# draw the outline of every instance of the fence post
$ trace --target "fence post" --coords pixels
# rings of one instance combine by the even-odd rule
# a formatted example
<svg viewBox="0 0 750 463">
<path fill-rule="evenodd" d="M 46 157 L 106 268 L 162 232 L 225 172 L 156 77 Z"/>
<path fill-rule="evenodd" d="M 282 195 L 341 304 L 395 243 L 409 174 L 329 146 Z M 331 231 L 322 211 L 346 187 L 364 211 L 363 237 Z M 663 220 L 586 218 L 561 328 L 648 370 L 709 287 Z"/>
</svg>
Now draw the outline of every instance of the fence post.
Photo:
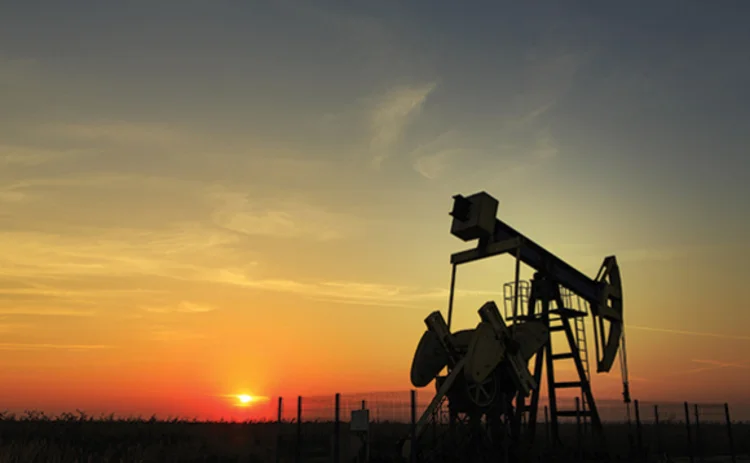
<svg viewBox="0 0 750 463">
<path fill-rule="evenodd" d="M 296 435 L 297 444 L 296 449 L 295 460 L 297 463 L 301 463 L 302 459 L 302 396 L 298 396 L 297 405 L 297 424 Z"/>
<path fill-rule="evenodd" d="M 655 432 L 656 436 L 656 450 L 659 455 L 663 454 L 662 442 L 661 437 L 660 422 L 658 405 L 654 405 Z"/>
<path fill-rule="evenodd" d="M 576 425 L 577 443 L 577 449 L 578 453 L 582 452 L 583 445 L 582 440 L 581 419 L 581 415 L 580 398 L 575 396 Z"/>
<path fill-rule="evenodd" d="M 334 429 L 334 443 L 333 453 L 334 463 L 340 463 L 340 393 L 335 393 L 335 406 Z"/>
<path fill-rule="evenodd" d="M 417 450 L 416 427 L 416 390 L 411 390 L 410 395 L 410 404 L 411 426 L 411 436 L 410 459 L 411 463 L 417 463 Z"/>
<path fill-rule="evenodd" d="M 691 434 L 690 419 L 689 406 L 688 402 L 684 402 L 684 408 L 686 424 L 687 436 L 689 457 L 691 463 L 694 463 L 694 455 L 692 438 Z"/>
<path fill-rule="evenodd" d="M 549 446 L 551 441 L 549 422 L 549 414 L 548 407 L 546 404 L 544 407 L 544 413 L 545 435 L 548 447 Z"/>
<path fill-rule="evenodd" d="M 636 398 L 634 401 L 634 406 L 636 425 L 636 447 L 637 447 L 636 451 L 639 456 L 643 454 L 644 450 L 643 446 L 642 431 L 642 427 L 640 417 L 640 411 L 639 402 Z"/>
<path fill-rule="evenodd" d="M 694 411 L 696 435 L 696 455 L 701 462 L 703 458 L 702 443 L 702 438 L 700 429 L 699 404 L 694 404 Z"/>
<path fill-rule="evenodd" d="M 727 433 L 729 440 L 731 459 L 732 463 L 736 463 L 736 457 L 733 439 L 731 422 L 729 408 L 728 403 L 725 403 L 724 406 L 725 416 L 727 429 Z"/>
<path fill-rule="evenodd" d="M 277 417 L 277 428 L 276 451 L 276 463 L 280 463 L 281 459 L 280 450 L 282 446 L 281 444 L 282 428 L 283 428 L 282 423 L 283 399 L 282 396 L 278 398 Z"/>
</svg>

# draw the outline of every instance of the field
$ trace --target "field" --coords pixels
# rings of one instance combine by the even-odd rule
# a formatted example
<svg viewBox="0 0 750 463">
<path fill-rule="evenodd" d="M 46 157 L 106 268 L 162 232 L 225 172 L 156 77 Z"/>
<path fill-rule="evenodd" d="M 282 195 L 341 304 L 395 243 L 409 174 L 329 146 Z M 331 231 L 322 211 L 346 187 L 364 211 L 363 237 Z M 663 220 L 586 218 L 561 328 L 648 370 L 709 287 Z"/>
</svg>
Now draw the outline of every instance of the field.
<svg viewBox="0 0 750 463">
<path fill-rule="evenodd" d="M 280 461 L 295 461 L 297 450 L 297 423 L 243 423 L 140 420 L 121 420 L 68 415 L 52 419 L 32 413 L 20 418 L 4 416 L 0 421 L 0 463 L 11 462 L 239 462 L 275 462 L 278 448 Z M 674 458 L 688 456 L 687 434 L 683 423 L 662 423 L 657 430 L 652 424 L 642 426 L 641 446 L 654 462 L 659 454 L 667 453 Z M 304 422 L 301 427 L 302 445 L 300 449 L 301 461 L 331 461 L 335 425 L 331 422 Z M 395 461 L 396 442 L 410 430 L 406 423 L 373 423 L 371 438 L 371 461 Z M 701 427 L 699 441 L 692 435 L 694 452 L 706 457 L 730 454 L 725 425 L 707 424 Z M 609 424 L 607 428 L 607 435 L 612 449 L 624 459 L 633 454 L 629 449 L 628 429 L 626 425 Z M 738 455 L 750 454 L 750 424 L 734 423 L 733 430 L 735 450 Z M 341 461 L 352 461 L 356 440 L 350 435 L 347 423 L 340 423 L 340 443 Z M 564 425 L 561 431 L 573 446 L 576 441 L 575 425 Z M 540 445 L 546 439 L 542 428 L 539 434 Z M 727 459 L 718 460 L 706 458 L 706 461 L 731 461 Z"/>
</svg>

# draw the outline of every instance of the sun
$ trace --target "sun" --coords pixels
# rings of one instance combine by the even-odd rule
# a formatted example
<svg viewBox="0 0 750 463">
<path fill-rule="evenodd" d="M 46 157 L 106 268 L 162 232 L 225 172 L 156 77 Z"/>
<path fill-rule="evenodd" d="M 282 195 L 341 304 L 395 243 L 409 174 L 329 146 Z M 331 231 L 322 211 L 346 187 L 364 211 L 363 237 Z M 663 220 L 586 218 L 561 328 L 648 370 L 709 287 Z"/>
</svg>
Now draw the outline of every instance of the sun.
<svg viewBox="0 0 750 463">
<path fill-rule="evenodd" d="M 266 403 L 270 400 L 267 396 L 252 394 L 245 392 L 239 394 L 237 393 L 221 394 L 220 397 L 223 397 L 229 400 L 234 406 L 243 407 L 252 407 L 257 406 L 261 404 Z"/>
<path fill-rule="evenodd" d="M 241 395 L 237 395 L 237 398 L 241 404 L 249 404 L 254 401 L 254 397 L 250 395 L 244 394 L 239 394 Z"/>
</svg>

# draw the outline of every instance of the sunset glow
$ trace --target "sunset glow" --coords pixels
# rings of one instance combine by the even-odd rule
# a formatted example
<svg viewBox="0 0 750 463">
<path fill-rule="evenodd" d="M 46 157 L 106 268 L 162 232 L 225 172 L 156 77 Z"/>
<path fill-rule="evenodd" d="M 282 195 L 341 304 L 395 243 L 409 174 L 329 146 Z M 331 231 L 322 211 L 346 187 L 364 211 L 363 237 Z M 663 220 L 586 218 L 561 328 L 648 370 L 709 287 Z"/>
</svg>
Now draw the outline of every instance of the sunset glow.
<svg viewBox="0 0 750 463">
<path fill-rule="evenodd" d="M 586 10 L 571 2 L 481 2 L 467 9 L 463 2 L 337 2 L 297 0 L 262 2 L 114 2 L 101 9 L 74 0 L 62 2 L 7 2 L 0 14 L 0 388 L 1 410 L 120 414 L 245 419 L 276 416 L 279 396 L 290 415 L 299 396 L 319 396 L 327 408 L 335 394 L 410 390 L 410 364 L 430 311 L 447 312 L 451 277 L 450 254 L 472 246 L 450 235 L 452 195 L 485 191 L 499 200 L 498 217 L 591 278 L 607 255 L 616 254 L 622 274 L 625 325 L 632 396 L 643 401 L 749 402 L 750 307 L 743 296 L 750 278 L 750 157 L 747 153 L 750 96 L 746 17 L 701 1 L 684 10 L 684 27 L 673 27 L 674 7 L 608 1 Z M 488 300 L 503 304 L 503 284 L 514 279 L 514 258 L 505 255 L 459 269 L 452 323 L 455 330 L 477 326 L 479 307 Z M 596 398 L 619 400 L 622 388 L 617 364 L 609 375 L 591 374 Z M 589 359 L 595 355 L 589 318 Z M 520 277 L 528 280 L 535 272 L 523 266 Z"/>
</svg>

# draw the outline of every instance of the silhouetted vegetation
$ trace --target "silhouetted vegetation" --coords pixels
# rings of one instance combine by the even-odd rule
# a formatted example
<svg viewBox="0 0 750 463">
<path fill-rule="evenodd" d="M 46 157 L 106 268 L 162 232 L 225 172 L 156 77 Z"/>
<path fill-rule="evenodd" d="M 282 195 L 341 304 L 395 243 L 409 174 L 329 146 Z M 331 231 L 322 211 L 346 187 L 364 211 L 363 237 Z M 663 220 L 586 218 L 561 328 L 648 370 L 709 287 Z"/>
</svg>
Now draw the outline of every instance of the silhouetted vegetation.
<svg viewBox="0 0 750 463">
<path fill-rule="evenodd" d="M 0 463 L 69 462 L 275 462 L 277 449 L 283 462 L 293 462 L 297 451 L 297 424 L 292 422 L 209 422 L 174 418 L 166 420 L 135 418 L 118 418 L 111 416 L 91 417 L 81 412 L 49 417 L 40 412 L 28 412 L 23 415 L 0 414 Z M 653 461 L 666 452 L 673 457 L 688 456 L 685 424 L 677 422 L 663 422 L 657 427 L 643 424 L 641 435 L 643 454 Z M 331 461 L 334 426 L 332 422 L 303 422 L 301 428 L 303 461 Z M 409 432 L 409 423 L 377 422 L 371 428 L 371 462 L 396 461 L 397 442 Z M 705 456 L 728 455 L 726 427 L 717 423 L 701 424 L 700 441 L 693 435 L 694 450 Z M 609 423 L 606 427 L 610 448 L 624 460 L 633 455 L 631 444 L 636 442 L 635 431 L 624 424 Z M 750 454 L 750 423 L 733 423 L 735 449 L 738 455 Z M 347 423 L 341 423 L 341 462 L 350 461 L 351 442 Z M 576 446 L 576 429 L 574 424 L 565 424 L 561 430 L 570 446 Z M 544 430 L 540 430 L 539 443 L 544 444 Z"/>
</svg>

